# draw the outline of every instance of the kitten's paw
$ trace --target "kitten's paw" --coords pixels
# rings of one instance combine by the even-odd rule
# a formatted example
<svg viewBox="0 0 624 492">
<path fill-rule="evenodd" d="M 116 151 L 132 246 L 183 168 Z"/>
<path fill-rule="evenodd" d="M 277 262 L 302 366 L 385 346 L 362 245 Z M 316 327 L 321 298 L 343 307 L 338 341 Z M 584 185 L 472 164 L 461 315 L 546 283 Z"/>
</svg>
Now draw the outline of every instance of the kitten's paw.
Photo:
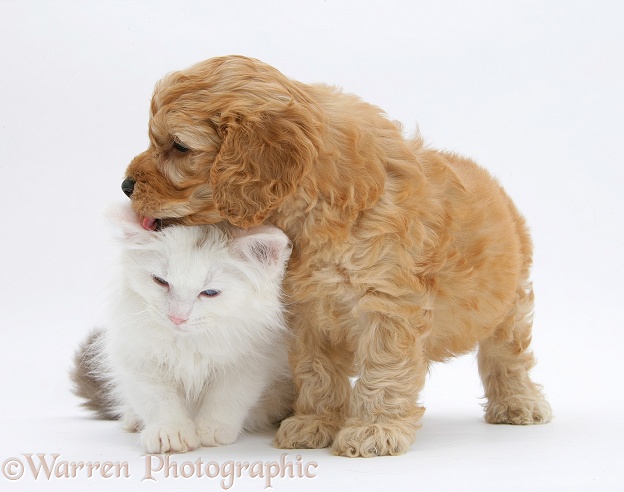
<svg viewBox="0 0 624 492">
<path fill-rule="evenodd" d="M 200 440 L 192 423 L 178 424 L 180 423 L 170 423 L 172 424 L 148 426 L 141 432 L 141 441 L 143 446 L 147 453 L 181 453 L 193 450 L 200 446 Z"/>
<path fill-rule="evenodd" d="M 124 415 L 121 421 L 122 427 L 128 432 L 134 433 L 140 431 L 143 427 L 143 423 L 137 415 L 132 412 L 128 412 L 124 414 Z"/>
<path fill-rule="evenodd" d="M 302 448 L 315 449 L 328 447 L 332 442 L 340 426 L 340 421 L 336 418 L 330 416 L 308 415 L 296 415 L 286 419 L 282 422 L 274 440 L 274 446 L 278 448 L 287 449 L 300 449 Z"/>
<path fill-rule="evenodd" d="M 546 423 L 551 420 L 552 412 L 550 405 L 543 397 L 510 397 L 504 399 L 488 402 L 486 406 L 485 419 L 488 423 L 499 424 L 526 425 Z"/>
<path fill-rule="evenodd" d="M 390 455 L 400 455 L 405 453 L 413 442 L 415 433 L 414 426 L 401 425 L 401 422 L 396 425 L 389 423 L 382 424 L 373 424 L 351 425 L 344 428 L 338 433 L 332 447 L 332 454 L 350 457 L 368 457 Z"/>
<path fill-rule="evenodd" d="M 221 424 L 214 422 L 197 423 L 197 432 L 202 446 L 213 447 L 230 444 L 236 441 L 241 431 L 241 426 L 224 424 Z"/>
</svg>

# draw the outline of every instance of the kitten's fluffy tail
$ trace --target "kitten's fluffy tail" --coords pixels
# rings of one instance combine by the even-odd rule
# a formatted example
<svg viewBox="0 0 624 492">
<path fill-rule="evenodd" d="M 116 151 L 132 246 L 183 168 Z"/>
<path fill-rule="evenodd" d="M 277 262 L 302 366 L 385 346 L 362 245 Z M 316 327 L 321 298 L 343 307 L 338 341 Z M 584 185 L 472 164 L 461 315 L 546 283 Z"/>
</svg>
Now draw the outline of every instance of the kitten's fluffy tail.
<svg viewBox="0 0 624 492">
<path fill-rule="evenodd" d="M 102 346 L 104 331 L 96 328 L 79 347 L 74 358 L 74 367 L 71 373 L 71 378 L 74 384 L 73 392 L 84 400 L 80 406 L 92 411 L 101 419 L 115 420 L 121 417 L 120 413 L 116 410 L 116 405 L 111 392 L 111 381 L 108 376 L 103 358 Z"/>
</svg>

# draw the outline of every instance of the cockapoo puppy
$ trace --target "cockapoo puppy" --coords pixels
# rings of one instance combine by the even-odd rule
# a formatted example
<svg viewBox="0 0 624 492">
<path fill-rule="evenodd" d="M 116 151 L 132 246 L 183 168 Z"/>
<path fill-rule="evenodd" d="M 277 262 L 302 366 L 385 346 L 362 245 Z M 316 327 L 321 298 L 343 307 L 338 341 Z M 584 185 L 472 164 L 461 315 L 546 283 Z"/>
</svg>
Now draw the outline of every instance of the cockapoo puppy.
<svg viewBox="0 0 624 492">
<path fill-rule="evenodd" d="M 413 443 L 424 409 L 417 401 L 430 364 L 470 351 L 478 344 L 478 365 L 487 400 L 484 419 L 492 423 L 523 424 L 545 423 L 552 412 L 540 389 L 527 375 L 535 361 L 530 348 L 533 294 L 529 273 L 533 248 L 525 222 L 503 189 L 487 172 L 465 157 L 426 148 L 420 138 L 406 140 L 399 125 L 388 120 L 381 110 L 331 86 L 305 84 L 291 80 L 265 63 L 239 55 L 211 59 L 163 78 L 154 89 L 149 126 L 150 147 L 131 162 L 122 188 L 132 199 L 134 209 L 145 218 L 145 227 L 153 227 L 155 217 L 190 224 L 209 224 L 225 220 L 244 229 L 267 221 L 286 231 L 294 246 L 285 284 L 294 339 L 290 357 L 298 394 L 293 415 L 282 423 L 274 442 L 279 448 L 318 448 L 333 445 L 333 454 L 349 456 L 399 455 Z"/>
</svg>

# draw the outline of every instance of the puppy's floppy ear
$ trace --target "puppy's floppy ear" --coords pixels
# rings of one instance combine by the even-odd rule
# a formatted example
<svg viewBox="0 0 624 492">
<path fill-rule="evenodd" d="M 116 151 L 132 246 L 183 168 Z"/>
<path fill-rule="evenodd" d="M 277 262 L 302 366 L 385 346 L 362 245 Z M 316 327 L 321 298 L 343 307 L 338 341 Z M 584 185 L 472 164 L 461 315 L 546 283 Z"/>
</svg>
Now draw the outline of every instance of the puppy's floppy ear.
<svg viewBox="0 0 624 492">
<path fill-rule="evenodd" d="M 234 225 L 245 228 L 262 223 L 286 198 L 294 193 L 302 178 L 313 164 L 317 156 L 317 148 L 313 142 L 315 133 L 310 122 L 298 111 L 292 111 L 291 105 L 278 111 L 268 111 L 249 117 L 244 116 L 235 118 L 226 128 L 223 141 L 210 173 L 215 204 L 222 216 Z"/>
</svg>

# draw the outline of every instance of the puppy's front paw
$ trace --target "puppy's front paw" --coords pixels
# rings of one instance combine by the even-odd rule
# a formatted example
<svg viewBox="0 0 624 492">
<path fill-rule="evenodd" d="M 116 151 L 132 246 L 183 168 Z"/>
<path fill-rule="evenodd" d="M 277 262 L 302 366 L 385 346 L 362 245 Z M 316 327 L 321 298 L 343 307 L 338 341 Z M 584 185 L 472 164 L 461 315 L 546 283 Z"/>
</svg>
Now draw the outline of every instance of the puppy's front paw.
<svg viewBox="0 0 624 492">
<path fill-rule="evenodd" d="M 171 424 L 147 426 L 141 433 L 141 441 L 143 446 L 147 453 L 181 453 L 193 450 L 200 446 L 200 440 L 192 423 L 169 423 Z"/>
<path fill-rule="evenodd" d="M 415 433 L 413 426 L 394 425 L 390 422 L 385 424 L 371 424 L 351 425 L 344 428 L 337 435 L 332 448 L 332 454 L 350 457 L 368 457 L 390 455 L 400 455 L 405 453 L 414 441 Z"/>
<path fill-rule="evenodd" d="M 197 424 L 197 430 L 202 446 L 211 447 L 230 444 L 236 441 L 241 431 L 241 425 L 231 425 L 212 422 L 203 422 Z"/>
<path fill-rule="evenodd" d="M 282 422 L 274 440 L 274 446 L 278 448 L 287 449 L 298 449 L 305 448 L 312 449 L 325 448 L 331 444 L 339 428 L 340 424 L 339 420 L 331 417 L 314 415 L 296 415 L 286 419 Z"/>
<path fill-rule="evenodd" d="M 485 414 L 485 419 L 488 423 L 499 424 L 526 425 L 546 423 L 551 420 L 552 412 L 550 405 L 544 398 L 522 397 L 510 397 L 499 400 L 495 400 L 487 403 Z"/>
</svg>

